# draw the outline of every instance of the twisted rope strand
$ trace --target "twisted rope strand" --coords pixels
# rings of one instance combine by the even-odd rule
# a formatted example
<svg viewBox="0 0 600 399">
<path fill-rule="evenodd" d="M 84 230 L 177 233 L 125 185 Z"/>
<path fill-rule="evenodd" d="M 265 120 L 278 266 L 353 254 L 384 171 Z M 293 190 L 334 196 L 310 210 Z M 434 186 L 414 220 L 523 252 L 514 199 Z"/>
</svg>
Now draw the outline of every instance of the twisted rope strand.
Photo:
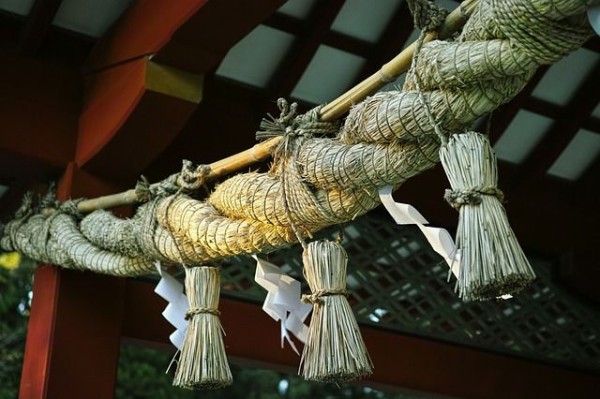
<svg viewBox="0 0 600 399">
<path fill-rule="evenodd" d="M 334 132 L 332 127 L 306 125 L 306 134 L 294 143 L 293 160 L 287 159 L 284 167 L 275 167 L 267 174 L 252 173 L 235 176 L 220 184 L 204 202 L 184 196 L 155 198 L 131 220 L 121 220 L 106 212 L 95 212 L 83 219 L 80 232 L 77 218 L 64 214 L 53 217 L 25 210 L 6 226 L 0 244 L 4 250 L 17 249 L 34 258 L 63 265 L 107 273 L 127 275 L 154 271 L 151 259 L 180 260 L 173 233 L 185 262 L 191 264 L 217 259 L 232 255 L 271 251 L 298 241 L 285 214 L 290 213 L 302 234 L 309 234 L 329 225 L 348 221 L 378 206 L 377 187 L 389 184 L 396 186 L 438 163 L 439 140 L 422 103 L 424 99 L 441 131 L 449 134 L 464 131 L 477 119 L 509 100 L 521 90 L 539 65 L 553 62 L 579 47 L 592 33 L 582 17 L 588 7 L 599 4 L 600 0 L 481 0 L 459 36 L 448 42 L 435 41 L 423 45 L 412 75 L 408 77 L 402 91 L 378 93 L 353 107 L 336 138 L 317 137 L 318 129 Z M 282 123 L 302 123 L 290 104 Z M 202 179 L 196 176 L 181 179 L 193 186 Z M 278 176 L 283 170 L 294 170 L 287 175 L 283 185 Z M 147 231 L 149 236 L 131 239 L 131 235 Z M 287 208 L 283 206 L 282 189 L 286 194 Z M 107 244 L 115 240 L 122 244 Z"/>
</svg>

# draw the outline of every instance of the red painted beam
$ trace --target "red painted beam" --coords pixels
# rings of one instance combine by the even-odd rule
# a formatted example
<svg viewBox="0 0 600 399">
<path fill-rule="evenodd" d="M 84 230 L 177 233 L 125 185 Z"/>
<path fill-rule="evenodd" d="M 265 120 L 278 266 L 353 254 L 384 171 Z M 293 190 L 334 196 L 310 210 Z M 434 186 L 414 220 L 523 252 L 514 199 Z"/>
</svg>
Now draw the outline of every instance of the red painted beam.
<svg viewBox="0 0 600 399">
<path fill-rule="evenodd" d="M 214 69 L 232 47 L 283 4 L 286 0 L 265 0 L 250 2 L 246 0 L 230 0 L 226 1 L 208 1 L 175 32 L 169 42 L 156 53 L 154 61 L 184 70 L 196 73 L 208 72 Z"/>
<path fill-rule="evenodd" d="M 25 399 L 57 398 L 66 399 L 113 397 L 120 342 L 125 280 L 84 272 L 61 269 L 53 266 L 44 265 L 37 268 L 35 275 L 32 306 L 29 322 L 19 397 Z M 87 195 L 93 196 L 119 189 L 80 171 L 71 164 L 64 175 L 59 188 L 59 194 L 62 199 Z"/>
<path fill-rule="evenodd" d="M 86 68 L 89 72 L 113 66 L 137 58 L 158 52 L 171 38 L 175 31 L 199 9 L 206 4 L 208 0 L 184 0 L 173 2 L 158 0 L 136 1 L 121 17 L 119 21 L 114 25 L 107 35 L 100 39 L 89 58 Z"/>
<path fill-rule="evenodd" d="M 171 142 L 181 131 L 196 108 L 196 102 L 181 99 L 172 93 L 166 94 L 148 88 L 149 57 L 145 54 L 153 53 L 152 62 L 173 68 L 180 72 L 191 71 L 197 74 L 213 69 L 232 46 L 281 4 L 282 0 L 270 0 L 251 5 L 244 1 L 238 0 L 233 2 L 180 1 L 173 4 L 161 1 L 136 2 L 115 26 L 109 36 L 103 38 L 90 57 L 88 68 L 97 72 L 87 74 L 87 87 L 85 103 L 80 119 L 80 128 L 75 161 L 83 168 L 96 174 L 129 182 L 137 177 Z"/>
<path fill-rule="evenodd" d="M 126 12 L 113 28 L 109 35 L 101 39 L 89 58 L 86 71 L 95 71 L 150 54 L 156 54 L 155 61 L 181 69 L 196 73 L 204 72 L 214 68 L 232 46 L 278 8 L 285 1 L 281 0 L 266 0 L 258 2 L 248 2 L 244 0 L 222 1 L 192 0 L 183 0 L 175 2 L 167 2 L 160 0 L 137 1 Z"/>
<path fill-rule="evenodd" d="M 0 153 L 12 154 L 14 159 L 22 157 L 26 160 L 25 164 L 39 164 L 62 168 L 73 158 L 82 91 L 81 79 L 77 70 L 53 65 L 32 59 L 21 58 L 4 54 L 0 59 L 0 76 L 2 76 L 2 93 L 0 100 Z"/>
<path fill-rule="evenodd" d="M 427 339 L 412 337 L 364 326 L 361 330 L 375 366 L 375 371 L 369 382 L 376 384 L 464 398 L 581 398 L 593 397 L 597 391 L 598 375 L 533 362 L 502 355 L 484 352 Z M 297 368 L 300 359 L 288 348 L 280 349 L 279 328 L 262 310 L 261 305 L 221 298 L 221 320 L 226 333 L 225 340 L 226 349 L 229 356 L 287 371 Z M 161 316 L 166 303 L 153 292 L 154 284 L 128 280 L 127 285 L 126 304 L 123 331 L 124 337 L 144 342 L 168 344 L 168 336 L 173 330 Z"/>
<path fill-rule="evenodd" d="M 102 71 L 87 77 L 88 86 L 84 108 L 80 116 L 79 137 L 75 159 L 81 167 L 98 175 L 112 178 L 127 182 L 138 177 L 143 169 L 158 156 L 181 130 L 197 106 L 197 103 L 171 95 L 158 92 L 149 88 L 149 76 L 150 61 L 146 58 L 140 58 Z"/>
</svg>

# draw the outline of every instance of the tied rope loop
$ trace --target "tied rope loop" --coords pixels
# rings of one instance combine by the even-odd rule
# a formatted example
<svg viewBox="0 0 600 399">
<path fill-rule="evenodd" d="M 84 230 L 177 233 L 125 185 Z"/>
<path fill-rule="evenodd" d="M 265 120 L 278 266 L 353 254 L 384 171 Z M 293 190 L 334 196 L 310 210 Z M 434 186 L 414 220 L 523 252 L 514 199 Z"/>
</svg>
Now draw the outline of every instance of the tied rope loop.
<svg viewBox="0 0 600 399">
<path fill-rule="evenodd" d="M 34 213 L 34 203 L 33 192 L 29 191 L 24 194 L 21 204 L 17 210 L 16 210 L 14 218 L 17 219 L 24 219 L 28 217 Z"/>
<path fill-rule="evenodd" d="M 482 201 L 482 196 L 486 195 L 496 197 L 500 202 L 504 202 L 504 195 L 502 191 L 496 187 L 491 186 L 487 187 L 476 187 L 464 190 L 452 190 L 448 189 L 445 191 L 444 198 L 448 203 L 451 206 L 456 209 L 460 209 L 464 205 L 479 205 Z"/>
<path fill-rule="evenodd" d="M 423 107 L 427 118 L 432 126 L 442 146 L 447 146 L 448 139 L 433 115 L 430 105 L 423 94 L 421 78 L 415 69 L 418 63 L 419 54 L 424 43 L 425 35 L 426 32 L 436 30 L 444 21 L 448 13 L 447 11 L 439 7 L 431 0 L 408 0 L 408 4 L 413 16 L 415 27 L 422 30 L 416 42 L 414 53 L 407 76 L 412 76 L 413 78 L 419 101 Z"/>
<path fill-rule="evenodd" d="M 177 185 L 184 191 L 188 192 L 197 190 L 204 185 L 211 170 L 210 166 L 206 165 L 194 165 L 190 160 L 183 160 L 182 168 L 177 178 Z"/>
<path fill-rule="evenodd" d="M 413 16 L 414 27 L 426 32 L 436 30 L 444 21 L 448 14 L 448 11 L 440 7 L 431 0 L 408 0 L 407 3 Z"/>
<path fill-rule="evenodd" d="M 59 205 L 58 210 L 60 213 L 69 215 L 77 219 L 81 219 L 83 215 L 81 213 L 78 208 L 78 204 L 84 200 L 83 198 L 79 198 L 81 199 L 70 200 L 66 201 Z"/>
<path fill-rule="evenodd" d="M 302 136 L 309 137 L 320 136 L 338 133 L 340 124 L 336 121 L 330 122 L 320 120 L 320 111 L 323 105 L 314 108 L 305 113 L 299 115 L 297 111 L 298 107 L 297 103 L 290 104 L 283 98 L 277 99 L 277 105 L 281 115 L 277 119 L 268 113 L 268 118 L 263 118 L 260 125 L 261 130 L 256 133 L 256 140 L 263 140 L 280 136 Z"/>
<path fill-rule="evenodd" d="M 348 297 L 350 293 L 346 289 L 342 288 L 340 289 L 318 290 L 311 294 L 302 295 L 301 300 L 304 303 L 309 303 L 313 305 L 323 304 L 322 296 L 323 297 L 341 295 Z"/>
<path fill-rule="evenodd" d="M 189 320 L 195 316 L 201 314 L 210 314 L 215 316 L 219 316 L 221 313 L 218 309 L 214 308 L 199 307 L 195 307 L 187 310 L 185 316 L 185 320 Z"/>
<path fill-rule="evenodd" d="M 137 201 L 143 203 L 148 202 L 156 198 L 162 198 L 182 192 L 189 193 L 197 190 L 206 184 L 211 169 L 209 165 L 194 165 L 190 160 L 182 160 L 182 168 L 180 172 L 172 175 L 158 183 L 150 184 L 144 175 L 140 179 L 136 184 L 135 189 L 135 194 Z"/>
<path fill-rule="evenodd" d="M 145 203 L 151 201 L 155 197 L 155 193 L 153 191 L 152 187 L 146 177 L 142 175 L 137 183 L 136 182 L 135 191 L 136 199 L 141 203 Z"/>
<path fill-rule="evenodd" d="M 261 130 L 256 133 L 256 139 L 261 140 L 279 136 L 284 136 L 273 155 L 274 163 L 272 171 L 278 174 L 281 185 L 281 192 L 283 207 L 291 229 L 302 247 L 306 249 L 307 245 L 300 230 L 294 220 L 288 199 L 288 190 L 291 186 L 290 180 L 294 181 L 295 174 L 297 174 L 296 159 L 298 151 L 303 139 L 330 134 L 336 134 L 339 130 L 339 122 L 326 122 L 320 120 L 320 110 L 322 106 L 314 108 L 302 115 L 297 114 L 298 103 L 289 104 L 284 98 L 278 98 L 277 105 L 280 111 L 280 116 L 276 118 L 269 114 L 269 118 L 263 118 L 260 126 Z"/>
</svg>

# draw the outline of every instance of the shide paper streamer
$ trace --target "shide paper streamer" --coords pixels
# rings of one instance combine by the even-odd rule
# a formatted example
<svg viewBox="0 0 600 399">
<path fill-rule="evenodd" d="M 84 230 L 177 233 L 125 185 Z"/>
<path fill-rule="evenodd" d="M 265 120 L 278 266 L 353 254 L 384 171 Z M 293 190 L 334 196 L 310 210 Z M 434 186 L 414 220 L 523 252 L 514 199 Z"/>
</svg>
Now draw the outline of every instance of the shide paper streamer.
<svg viewBox="0 0 600 399">
<path fill-rule="evenodd" d="M 161 278 L 154 291 L 169 303 L 162 314 L 165 319 L 177 329 L 169 337 L 172 344 L 179 350 L 181 350 L 184 340 L 188 322 L 185 318 L 189 305 L 187 297 L 183 292 L 183 285 L 176 279 L 162 268 L 160 261 L 156 261 L 155 265 L 161 277 Z"/>
<path fill-rule="evenodd" d="M 299 355 L 299 352 L 289 334 L 290 331 L 301 343 L 305 343 L 308 335 L 308 327 L 304 322 L 312 310 L 312 306 L 301 302 L 301 286 L 300 282 L 282 272 L 280 268 L 253 255 L 253 258 L 257 261 L 255 277 L 255 281 L 268 292 L 262 308 L 268 315 L 276 321 L 280 321 L 281 335 L 281 346 L 283 347 L 286 340 L 294 351 Z"/>
</svg>

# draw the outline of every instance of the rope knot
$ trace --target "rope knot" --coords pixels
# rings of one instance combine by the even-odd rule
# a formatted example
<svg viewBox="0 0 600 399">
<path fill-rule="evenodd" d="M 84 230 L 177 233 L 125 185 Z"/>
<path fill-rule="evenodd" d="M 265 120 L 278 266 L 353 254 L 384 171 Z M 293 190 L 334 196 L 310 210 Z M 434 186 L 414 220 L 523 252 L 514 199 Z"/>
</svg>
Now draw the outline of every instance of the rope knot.
<svg viewBox="0 0 600 399">
<path fill-rule="evenodd" d="M 301 300 L 304 303 L 309 303 L 313 305 L 322 304 L 323 302 L 322 297 L 341 295 L 348 297 L 349 293 L 345 288 L 339 288 L 341 289 L 336 289 L 324 290 L 326 289 L 316 291 L 311 294 L 302 295 Z"/>
<path fill-rule="evenodd" d="M 187 160 L 183 160 L 182 169 L 177 178 L 177 185 L 185 191 L 193 191 L 198 189 L 204 185 L 209 174 L 211 170 L 210 166 L 206 165 L 194 165 L 191 161 Z"/>
<path fill-rule="evenodd" d="M 500 202 L 504 202 L 504 195 L 502 191 L 496 187 L 489 186 L 487 187 L 474 187 L 470 189 L 458 190 L 454 190 L 448 189 L 445 191 L 444 198 L 453 208 L 458 209 L 464 205 L 479 205 L 482 201 L 482 196 L 486 195 L 496 197 Z"/>
<path fill-rule="evenodd" d="M 193 307 L 195 308 L 190 308 L 186 311 L 185 320 L 189 320 L 195 316 L 201 314 L 210 314 L 215 316 L 219 316 L 220 315 L 220 311 L 219 310 L 214 308 L 198 307 Z"/>
<path fill-rule="evenodd" d="M 144 203 L 152 200 L 154 196 L 152 192 L 150 184 L 146 177 L 142 175 L 139 181 L 137 181 L 135 188 L 135 194 L 138 201 Z"/>
<path fill-rule="evenodd" d="M 408 6 L 413 16 L 414 26 L 420 30 L 428 32 L 436 30 L 444 21 L 448 13 L 448 11 L 440 7 L 432 0 L 408 0 Z"/>
<path fill-rule="evenodd" d="M 277 101 L 277 105 L 280 111 L 280 115 L 277 119 L 268 113 L 268 118 L 263 118 L 260 125 L 261 130 L 256 133 L 257 140 L 263 140 L 279 136 L 293 137 L 302 136 L 310 137 L 319 135 L 334 134 L 339 130 L 339 124 L 336 122 L 326 122 L 320 120 L 319 112 L 322 106 L 314 108 L 304 114 L 297 114 L 298 104 L 296 103 L 289 104 L 286 99 L 280 98 Z"/>
<path fill-rule="evenodd" d="M 84 200 L 83 198 L 79 198 L 81 199 L 70 200 L 63 202 L 58 208 L 58 210 L 62 213 L 76 218 L 80 218 L 82 215 L 78 208 L 78 204 Z"/>
</svg>

